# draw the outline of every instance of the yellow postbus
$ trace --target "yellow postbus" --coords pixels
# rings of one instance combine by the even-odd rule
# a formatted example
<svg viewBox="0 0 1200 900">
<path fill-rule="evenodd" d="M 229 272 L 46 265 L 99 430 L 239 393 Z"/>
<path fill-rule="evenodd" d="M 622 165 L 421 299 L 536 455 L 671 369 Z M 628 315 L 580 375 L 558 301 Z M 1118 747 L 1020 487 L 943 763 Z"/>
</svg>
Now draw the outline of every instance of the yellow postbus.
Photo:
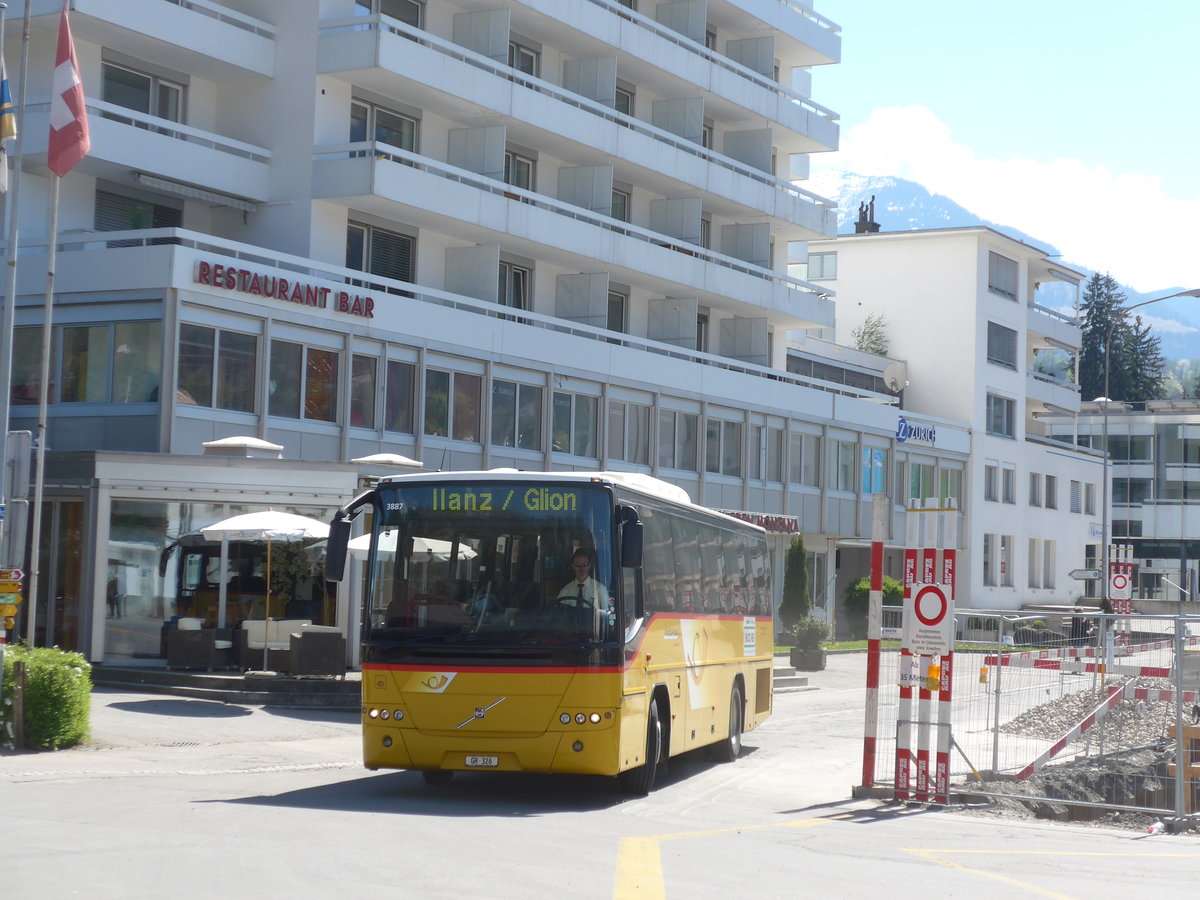
<svg viewBox="0 0 1200 900">
<path fill-rule="evenodd" d="M 742 734 L 764 722 L 772 708 L 773 603 L 768 550 L 763 529 L 693 504 L 682 489 L 647 476 L 622 473 L 534 473 L 507 470 L 389 476 L 346 506 L 334 517 L 327 549 L 330 580 L 340 580 L 348 553 L 367 558 L 362 625 L 364 765 L 370 769 L 416 769 L 431 783 L 448 781 L 454 771 L 508 771 L 616 775 L 623 791 L 646 794 L 673 756 L 707 746 L 722 760 L 734 760 L 741 751 Z M 350 541 L 353 518 L 366 509 L 372 512 L 370 533 Z"/>
</svg>

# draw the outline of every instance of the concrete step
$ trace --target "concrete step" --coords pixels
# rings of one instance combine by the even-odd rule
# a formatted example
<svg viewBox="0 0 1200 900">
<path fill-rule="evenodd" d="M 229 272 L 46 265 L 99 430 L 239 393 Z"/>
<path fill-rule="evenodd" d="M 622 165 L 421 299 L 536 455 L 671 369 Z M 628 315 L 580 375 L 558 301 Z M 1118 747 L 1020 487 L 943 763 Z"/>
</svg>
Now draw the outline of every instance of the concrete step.
<svg viewBox="0 0 1200 900">
<path fill-rule="evenodd" d="M 358 678 L 298 677 L 274 673 L 218 673 L 184 672 L 150 668 L 127 668 L 99 665 L 92 668 L 93 685 L 149 693 L 157 693 L 231 703 L 286 708 L 329 709 L 355 711 L 361 707 L 361 682 Z"/>
<path fill-rule="evenodd" d="M 775 693 L 783 693 L 795 691 L 816 689 L 809 685 L 809 680 L 807 676 L 797 674 L 796 668 L 778 665 L 773 668 L 773 689 Z"/>
</svg>

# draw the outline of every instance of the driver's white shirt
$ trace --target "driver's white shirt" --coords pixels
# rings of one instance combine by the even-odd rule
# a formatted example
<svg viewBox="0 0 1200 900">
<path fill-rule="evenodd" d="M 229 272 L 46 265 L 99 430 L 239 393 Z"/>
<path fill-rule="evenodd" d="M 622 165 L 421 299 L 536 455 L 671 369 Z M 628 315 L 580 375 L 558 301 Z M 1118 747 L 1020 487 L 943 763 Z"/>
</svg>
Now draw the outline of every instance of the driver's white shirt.
<svg viewBox="0 0 1200 900">
<path fill-rule="evenodd" d="M 605 586 L 589 575 L 583 582 L 573 579 L 564 586 L 557 595 L 557 599 L 567 606 L 576 606 L 578 602 L 579 587 L 582 583 L 584 600 L 596 608 L 609 609 L 609 593 Z"/>
</svg>

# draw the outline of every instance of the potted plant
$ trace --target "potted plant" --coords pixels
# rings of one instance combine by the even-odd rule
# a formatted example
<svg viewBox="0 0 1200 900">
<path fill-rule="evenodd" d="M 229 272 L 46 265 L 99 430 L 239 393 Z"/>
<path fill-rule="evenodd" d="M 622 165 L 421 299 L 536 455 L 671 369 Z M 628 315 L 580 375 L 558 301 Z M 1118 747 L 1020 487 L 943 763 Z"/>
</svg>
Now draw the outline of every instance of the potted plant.
<svg viewBox="0 0 1200 900">
<path fill-rule="evenodd" d="M 829 636 L 829 629 L 824 620 L 811 616 L 805 616 L 797 621 L 791 630 L 796 644 L 789 652 L 791 667 L 801 671 L 822 671 L 826 665 L 826 652 L 819 644 Z"/>
</svg>

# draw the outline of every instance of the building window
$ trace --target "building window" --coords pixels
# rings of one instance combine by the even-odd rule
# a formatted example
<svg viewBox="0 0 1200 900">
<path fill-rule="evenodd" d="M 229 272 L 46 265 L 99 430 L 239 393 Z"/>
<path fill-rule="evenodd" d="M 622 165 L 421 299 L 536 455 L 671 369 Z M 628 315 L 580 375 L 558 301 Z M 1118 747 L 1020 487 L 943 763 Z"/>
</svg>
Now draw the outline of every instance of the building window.
<svg viewBox="0 0 1200 900">
<path fill-rule="evenodd" d="M 706 423 L 706 439 L 705 464 L 707 472 L 738 477 L 742 476 L 742 423 L 738 422 L 714 419 L 708 419 Z"/>
<path fill-rule="evenodd" d="M 351 360 L 350 424 L 357 427 L 374 428 L 376 423 L 377 369 L 377 360 L 373 357 L 354 354 Z"/>
<path fill-rule="evenodd" d="M 615 88 L 615 100 L 614 107 L 617 112 L 630 116 L 634 116 L 635 104 L 635 91 L 632 85 L 621 83 Z"/>
<path fill-rule="evenodd" d="M 993 252 L 989 252 L 988 287 L 989 291 L 1015 300 L 1017 296 L 1018 262 Z"/>
<path fill-rule="evenodd" d="M 983 534 L 982 568 L 982 585 L 987 586 L 993 586 L 997 585 L 995 553 L 996 549 L 996 534 Z"/>
<path fill-rule="evenodd" d="M 1084 515 L 1095 515 L 1095 484 L 1091 483 L 1084 484 Z"/>
<path fill-rule="evenodd" d="M 424 3 L 413 0 L 356 0 L 356 15 L 382 14 L 398 20 L 405 24 L 418 28 L 422 27 Z"/>
<path fill-rule="evenodd" d="M 1042 568 L 1041 551 L 1041 542 L 1037 539 L 1031 537 L 1028 542 L 1027 577 L 1027 587 L 1036 589 L 1042 586 L 1040 577 Z"/>
<path fill-rule="evenodd" d="M 618 291 L 609 290 L 608 294 L 607 315 L 606 326 L 608 330 L 622 333 L 626 332 L 626 321 L 628 298 L 626 294 Z"/>
<path fill-rule="evenodd" d="M 1015 469 L 1006 465 L 1001 471 L 1002 479 L 1002 502 L 1008 504 L 1015 504 Z"/>
<path fill-rule="evenodd" d="M 537 451 L 542 448 L 542 387 L 501 380 L 494 380 L 492 387 L 491 428 L 491 443 L 495 446 Z"/>
<path fill-rule="evenodd" d="M 415 389 L 416 381 L 416 365 L 390 359 L 387 363 L 386 374 L 384 418 L 383 426 L 385 430 L 407 434 L 412 434 L 414 430 Z"/>
<path fill-rule="evenodd" d="M 629 222 L 629 211 L 630 207 L 631 193 L 625 190 L 614 188 L 611 194 L 611 205 L 610 214 L 612 218 L 625 222 Z"/>
<path fill-rule="evenodd" d="M 553 395 L 553 408 L 552 437 L 554 450 L 582 457 L 597 458 L 597 421 L 598 399 L 593 396 L 556 391 Z"/>
<path fill-rule="evenodd" d="M 698 470 L 698 415 L 671 410 L 659 409 L 659 422 L 658 463 L 660 467 L 684 470 L 694 472 Z"/>
<path fill-rule="evenodd" d="M 961 509 L 962 494 L 961 489 L 963 471 L 956 469 L 939 469 L 939 501 L 941 505 L 946 506 L 952 501 L 958 501 Z"/>
<path fill-rule="evenodd" d="M 1051 589 L 1055 588 L 1056 548 L 1056 542 L 1053 540 L 1045 540 L 1043 543 L 1043 567 L 1042 586 L 1047 589 Z"/>
<path fill-rule="evenodd" d="M 280 340 L 271 340 L 268 410 L 270 416 L 329 422 L 337 422 L 337 397 L 339 358 L 338 352 Z"/>
<path fill-rule="evenodd" d="M 992 322 L 988 322 L 987 333 L 987 358 L 989 362 L 1014 370 L 1017 368 L 1017 331 Z"/>
<path fill-rule="evenodd" d="M 1082 513 L 1082 499 L 1081 482 L 1076 480 L 1071 480 L 1069 486 L 1069 511 L 1073 513 Z"/>
<path fill-rule="evenodd" d="M 351 104 L 350 143 L 359 143 L 371 141 L 411 152 L 417 152 L 418 121 L 414 118 L 359 100 L 354 100 Z M 361 155 L 369 151 L 355 151 Z"/>
<path fill-rule="evenodd" d="M 184 122 L 185 87 L 182 83 L 108 62 L 103 62 L 101 68 L 101 99 L 111 104 L 177 123 Z"/>
<path fill-rule="evenodd" d="M 608 420 L 608 458 L 643 465 L 649 465 L 650 427 L 650 407 L 644 405 L 610 400 Z"/>
<path fill-rule="evenodd" d="M 529 310 L 530 304 L 531 269 L 501 260 L 499 267 L 498 284 L 498 300 L 500 305 L 522 310 Z"/>
<path fill-rule="evenodd" d="M 857 445 L 855 441 L 841 440 L 831 440 L 829 446 L 828 462 L 829 464 L 827 484 L 830 490 L 849 492 L 855 491 L 858 486 L 856 458 L 857 460 Z"/>
<path fill-rule="evenodd" d="M 696 336 L 696 345 L 695 349 L 699 352 L 707 352 L 709 344 L 709 314 L 702 313 L 697 315 Z"/>
<path fill-rule="evenodd" d="M 1057 496 L 1057 476 L 1045 475 L 1044 482 L 1045 486 L 1044 499 L 1044 506 L 1048 509 L 1058 509 Z"/>
<path fill-rule="evenodd" d="M 408 236 L 362 224 L 350 223 L 347 230 L 346 267 L 405 282 L 412 282 L 415 276 L 414 267 L 415 240 Z"/>
<path fill-rule="evenodd" d="M 257 361 L 257 338 L 253 335 L 185 323 L 180 325 L 180 337 L 176 402 L 180 404 L 247 412 L 255 412 Z"/>
<path fill-rule="evenodd" d="M 794 432 L 789 435 L 788 475 L 790 483 L 814 487 L 819 487 L 820 459 L 820 436 Z"/>
<path fill-rule="evenodd" d="M 868 494 L 884 493 L 886 491 L 888 462 L 888 449 L 864 447 L 862 451 L 861 494 Z"/>
<path fill-rule="evenodd" d="M 504 182 L 512 186 L 531 191 L 535 190 L 536 161 L 532 156 L 526 155 L 507 149 L 504 156 Z"/>
<path fill-rule="evenodd" d="M 516 70 L 535 77 L 539 75 L 540 61 L 540 51 L 518 41 L 509 41 L 508 50 L 508 65 Z"/>
<path fill-rule="evenodd" d="M 704 45 L 709 51 L 717 52 L 717 31 L 715 25 L 710 24 L 706 26 Z"/>
<path fill-rule="evenodd" d="M 988 434 L 1009 437 L 1015 437 L 1015 401 L 1011 399 L 992 394 L 987 394 L 986 429 Z"/>
<path fill-rule="evenodd" d="M 909 499 L 920 502 L 935 497 L 935 470 L 932 464 L 909 462 Z"/>
<path fill-rule="evenodd" d="M 1014 583 L 1012 567 L 1013 535 L 999 535 L 999 573 L 1000 585 L 1006 587 L 1012 587 Z"/>
<path fill-rule="evenodd" d="M 702 124 L 701 143 L 702 147 L 709 149 L 713 149 L 714 141 L 714 126 L 712 120 L 706 118 Z"/>
<path fill-rule="evenodd" d="M 986 464 L 984 472 L 984 501 L 998 501 L 998 479 L 999 467 L 994 464 Z"/>
<path fill-rule="evenodd" d="M 95 230 L 103 232 L 182 227 L 182 207 L 97 189 L 95 193 L 93 220 Z M 106 247 L 113 248 L 137 246 L 142 242 L 135 239 L 124 241 L 108 241 Z M 150 242 L 156 244 L 175 243 L 171 238 L 157 238 Z"/>
<path fill-rule="evenodd" d="M 158 320 L 97 325 L 63 327 L 60 332 L 61 358 L 59 400 L 64 403 L 144 403 L 157 401 L 161 366 L 161 324 Z M 40 359 L 40 345 L 35 354 Z"/>
<path fill-rule="evenodd" d="M 1031 471 L 1029 485 L 1029 505 L 1032 507 L 1041 507 L 1043 503 L 1043 492 L 1042 477 L 1040 473 L 1032 473 Z"/>
<path fill-rule="evenodd" d="M 632 10 L 637 10 L 636 0 L 617 0 L 618 3 L 623 6 Z"/>
<path fill-rule="evenodd" d="M 783 463 L 784 429 L 766 428 L 766 434 L 765 463 L 766 467 L 764 476 L 766 481 L 774 483 L 783 483 Z M 886 468 L 886 458 L 883 466 Z"/>
<path fill-rule="evenodd" d="M 432 369 L 426 371 L 425 412 L 425 434 L 432 436 L 450 437 L 456 440 L 479 443 L 482 376 Z"/>
<path fill-rule="evenodd" d="M 837 279 L 837 252 L 822 252 L 820 253 L 809 253 L 807 267 L 807 280 L 812 281 Z"/>
<path fill-rule="evenodd" d="M 704 213 L 701 217 L 700 223 L 699 240 L 699 246 L 705 249 L 711 249 L 712 245 L 712 223 L 710 214 Z"/>
</svg>

